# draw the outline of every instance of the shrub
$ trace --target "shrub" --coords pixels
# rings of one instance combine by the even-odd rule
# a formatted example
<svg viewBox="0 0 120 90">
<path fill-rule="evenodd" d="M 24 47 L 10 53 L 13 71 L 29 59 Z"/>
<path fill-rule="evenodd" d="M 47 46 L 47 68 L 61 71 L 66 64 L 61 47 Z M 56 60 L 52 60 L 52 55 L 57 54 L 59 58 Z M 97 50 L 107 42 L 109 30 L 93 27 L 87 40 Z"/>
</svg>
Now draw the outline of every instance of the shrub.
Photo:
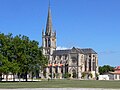
<svg viewBox="0 0 120 90">
<path fill-rule="evenodd" d="M 86 74 L 84 71 L 82 74 L 82 78 L 85 78 Z"/>
<path fill-rule="evenodd" d="M 65 78 L 68 78 L 72 76 L 70 75 L 72 74 L 66 73 L 62 76 Z"/>
</svg>

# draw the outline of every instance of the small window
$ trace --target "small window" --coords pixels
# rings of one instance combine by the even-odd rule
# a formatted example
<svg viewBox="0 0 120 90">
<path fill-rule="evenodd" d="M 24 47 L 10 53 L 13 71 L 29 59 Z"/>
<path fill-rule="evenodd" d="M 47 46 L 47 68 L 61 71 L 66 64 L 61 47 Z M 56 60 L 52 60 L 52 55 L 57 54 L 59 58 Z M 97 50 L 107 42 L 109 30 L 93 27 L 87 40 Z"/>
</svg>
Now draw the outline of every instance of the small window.
<svg viewBox="0 0 120 90">
<path fill-rule="evenodd" d="M 48 47 L 52 46 L 51 45 L 50 38 L 48 41 Z"/>
</svg>

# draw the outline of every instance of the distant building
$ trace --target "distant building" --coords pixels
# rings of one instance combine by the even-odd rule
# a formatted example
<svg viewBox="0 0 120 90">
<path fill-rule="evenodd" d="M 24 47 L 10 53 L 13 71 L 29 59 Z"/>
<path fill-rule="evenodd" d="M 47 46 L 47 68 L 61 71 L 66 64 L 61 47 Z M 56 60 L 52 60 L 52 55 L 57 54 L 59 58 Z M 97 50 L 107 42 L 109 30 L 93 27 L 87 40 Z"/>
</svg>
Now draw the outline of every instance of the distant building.
<svg viewBox="0 0 120 90">
<path fill-rule="evenodd" d="M 114 69 L 115 71 L 114 72 L 110 72 L 106 73 L 103 75 L 101 75 L 99 76 L 99 80 L 120 80 L 120 66 L 118 66 Z M 107 77 L 105 78 L 104 76 L 105 76 Z"/>
<path fill-rule="evenodd" d="M 57 32 L 53 31 L 52 24 L 51 11 L 49 6 L 48 10 L 48 14 L 46 28 L 45 33 L 43 29 L 42 34 L 42 40 L 43 54 L 47 57 L 48 61 L 48 65 L 45 69 L 44 72 L 46 76 L 44 77 L 49 78 L 64 78 L 66 74 L 69 74 L 69 77 L 72 78 L 76 78 L 80 79 L 85 77 L 88 78 L 91 76 L 91 78 L 96 78 L 96 74 L 98 74 L 98 56 L 96 52 L 92 49 L 91 48 L 87 48 L 83 49 L 74 47 L 72 49 L 62 50 L 56 50 L 56 33 Z M 83 74 L 84 72 L 84 76 Z"/>
<path fill-rule="evenodd" d="M 114 80 L 120 80 L 120 66 L 118 66 L 116 67 L 114 72 L 110 72 L 114 75 Z"/>
</svg>

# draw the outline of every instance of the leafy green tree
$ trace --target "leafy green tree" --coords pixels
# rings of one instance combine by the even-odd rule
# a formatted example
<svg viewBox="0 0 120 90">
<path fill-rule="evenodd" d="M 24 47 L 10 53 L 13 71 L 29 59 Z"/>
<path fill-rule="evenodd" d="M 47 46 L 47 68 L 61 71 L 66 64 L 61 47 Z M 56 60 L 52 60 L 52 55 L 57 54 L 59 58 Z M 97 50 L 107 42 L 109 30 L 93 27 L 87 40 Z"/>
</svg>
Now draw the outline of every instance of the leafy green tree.
<svg viewBox="0 0 120 90">
<path fill-rule="evenodd" d="M 10 71 L 13 75 L 13 81 L 15 81 L 15 74 L 17 74 L 19 72 L 20 68 L 17 62 L 16 61 L 12 61 L 11 64 L 10 68 L 9 66 Z"/>
<path fill-rule="evenodd" d="M 5 59 L 1 53 L 0 54 L 0 82 L 2 79 L 2 75 L 3 71 L 2 64 L 2 60 L 4 60 Z"/>
<path fill-rule="evenodd" d="M 14 44 L 12 34 L 4 35 L 5 34 L 0 34 L 0 38 L 1 36 L 0 41 L 0 51 L 4 58 L 6 58 L 6 60 L 4 59 L 0 62 L 2 62 L 2 67 L 0 68 L 4 68 L 3 69 L 2 73 L 6 74 L 6 77 L 8 73 L 9 75 L 10 72 L 13 73 L 14 76 L 15 72 L 16 74 L 18 70 L 17 69 L 19 68 L 17 64 L 17 62 L 15 65 L 16 57 L 15 59 L 15 54 L 14 49 L 15 51 Z M 7 79 L 7 77 L 5 78 Z"/>
<path fill-rule="evenodd" d="M 99 73 L 102 74 L 112 71 L 114 71 L 114 67 L 113 67 L 109 65 L 103 65 L 105 66 L 100 66 L 99 69 Z"/>
<path fill-rule="evenodd" d="M 1 57 L 0 74 L 1 72 L 0 76 L 3 72 L 4 73 L 8 74 L 9 72 L 13 73 L 14 76 L 15 74 L 19 73 L 19 75 L 24 75 L 27 82 L 27 74 L 31 72 L 36 74 L 39 73 L 40 68 L 42 71 L 43 69 L 46 65 L 47 64 L 47 60 L 42 53 L 42 49 L 39 46 L 38 42 L 34 40 L 30 40 L 27 36 L 18 35 L 14 37 L 13 38 L 12 34 L 5 35 L 2 33 L 0 33 L 0 55 L 1 55 L 0 59 Z"/>
<path fill-rule="evenodd" d="M 7 81 L 7 77 L 10 70 L 9 67 L 11 64 L 9 60 L 11 56 L 10 53 L 11 55 L 11 51 L 9 50 L 11 45 L 10 40 L 11 34 L 6 35 L 2 34 L 0 34 L 0 49 L 1 59 L 0 63 L 1 61 L 0 72 L 6 74 L 6 79 Z"/>
<path fill-rule="evenodd" d="M 11 64 L 8 60 L 8 59 L 1 55 L 0 56 L 1 59 L 0 60 L 1 64 L 0 68 L 0 72 L 6 74 L 6 82 L 8 80 L 8 76 L 10 69 Z"/>
</svg>

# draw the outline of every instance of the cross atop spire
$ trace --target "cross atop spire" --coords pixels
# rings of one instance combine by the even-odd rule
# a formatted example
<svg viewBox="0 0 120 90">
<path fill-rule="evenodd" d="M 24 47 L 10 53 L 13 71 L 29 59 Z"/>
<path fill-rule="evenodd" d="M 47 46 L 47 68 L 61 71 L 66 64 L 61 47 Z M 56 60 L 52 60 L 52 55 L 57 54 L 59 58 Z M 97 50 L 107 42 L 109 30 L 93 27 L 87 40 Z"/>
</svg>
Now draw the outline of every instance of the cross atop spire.
<svg viewBox="0 0 120 90">
<path fill-rule="evenodd" d="M 49 35 L 52 33 L 52 20 L 51 15 L 50 4 L 50 0 L 49 1 L 48 14 L 46 27 L 46 34 Z"/>
</svg>

